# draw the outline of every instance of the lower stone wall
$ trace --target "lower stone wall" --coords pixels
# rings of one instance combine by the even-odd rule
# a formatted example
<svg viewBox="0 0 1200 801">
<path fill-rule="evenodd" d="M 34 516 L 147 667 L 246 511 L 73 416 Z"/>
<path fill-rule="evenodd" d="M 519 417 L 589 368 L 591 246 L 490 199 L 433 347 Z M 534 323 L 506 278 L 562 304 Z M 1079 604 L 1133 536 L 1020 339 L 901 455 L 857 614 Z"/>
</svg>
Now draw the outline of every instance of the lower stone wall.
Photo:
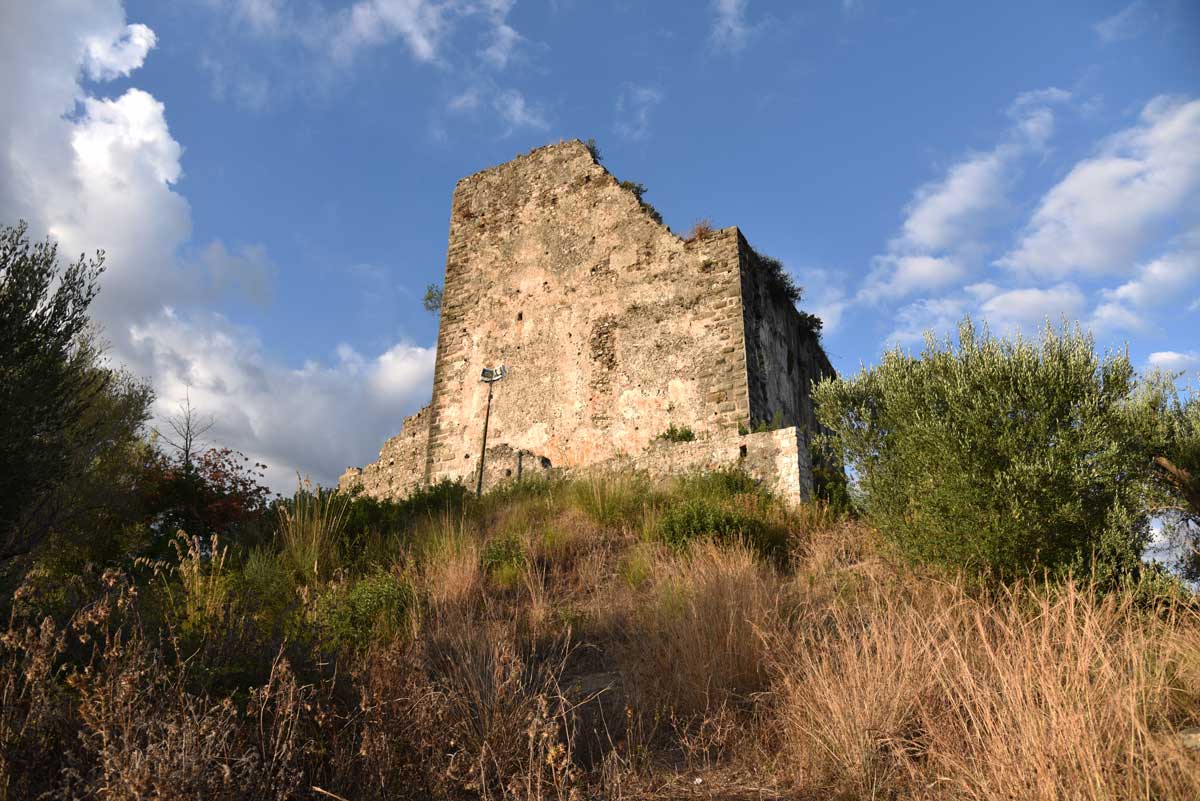
<svg viewBox="0 0 1200 801">
<path fill-rule="evenodd" d="M 555 468 L 547 458 L 503 444 L 488 448 L 484 473 L 484 491 L 524 478 L 539 476 L 578 477 L 624 471 L 644 472 L 653 477 L 668 477 L 738 466 L 779 497 L 794 505 L 811 498 L 813 486 L 809 449 L 805 432 L 796 426 L 771 431 L 745 434 L 722 432 L 689 442 L 653 441 L 644 451 L 632 456 L 622 456 L 584 467 L 569 469 Z M 401 434 L 386 442 L 379 461 L 361 469 L 349 468 L 339 482 L 339 489 L 347 491 L 360 484 L 367 495 L 382 499 L 401 500 L 423 484 L 424 444 L 427 440 L 427 408 L 407 420 Z M 475 473 L 460 479 L 473 492 L 479 475 Z"/>
<path fill-rule="evenodd" d="M 793 505 L 809 500 L 813 490 L 811 462 L 807 439 L 802 429 L 789 427 L 770 431 L 742 435 L 735 432 L 722 433 L 689 442 L 654 441 L 642 453 L 617 458 L 581 469 L 569 471 L 569 475 L 601 474 L 628 470 L 644 472 L 654 477 L 670 477 L 737 466 L 777 496 Z"/>
<path fill-rule="evenodd" d="M 429 436 L 430 409 L 428 405 L 403 420 L 400 433 L 385 441 L 378 460 L 361 468 L 349 467 L 339 479 L 338 490 L 348 492 L 358 485 L 366 495 L 381 499 L 399 500 L 404 498 L 423 485 Z"/>
</svg>

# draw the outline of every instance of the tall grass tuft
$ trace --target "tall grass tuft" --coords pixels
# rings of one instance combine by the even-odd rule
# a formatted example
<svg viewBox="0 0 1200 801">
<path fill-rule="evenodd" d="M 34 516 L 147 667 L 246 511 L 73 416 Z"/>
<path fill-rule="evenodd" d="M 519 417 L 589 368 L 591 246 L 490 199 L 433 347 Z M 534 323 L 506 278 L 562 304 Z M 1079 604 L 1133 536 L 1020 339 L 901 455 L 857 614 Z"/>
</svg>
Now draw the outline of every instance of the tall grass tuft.
<svg viewBox="0 0 1200 801">
<path fill-rule="evenodd" d="M 298 487 L 292 499 L 279 506 L 279 537 L 283 552 L 298 574 L 306 583 L 317 583 L 329 577 L 339 562 L 338 544 L 345 521 L 347 499 L 338 493 L 320 488 L 314 489 L 310 481 L 304 480 Z"/>
<path fill-rule="evenodd" d="M 632 682 L 632 694 L 645 713 L 665 712 L 686 721 L 732 706 L 748 704 L 753 695 L 765 689 L 768 678 L 762 632 L 773 628 L 780 584 L 777 574 L 751 550 L 741 545 L 724 546 L 705 541 L 684 554 L 660 553 L 650 572 L 650 587 L 632 617 L 627 644 L 621 651 L 621 661 Z"/>
<path fill-rule="evenodd" d="M 1200 798 L 1200 758 L 1173 732 L 1196 721 L 1200 635 L 1194 610 L 1155 616 L 1137 610 L 1131 597 L 1099 596 L 1094 586 L 1018 587 L 989 598 L 972 597 L 959 582 L 917 586 L 915 581 L 901 594 L 878 590 L 817 610 L 771 649 L 777 672 L 777 726 L 794 783 L 806 793 L 851 798 L 902 797 L 1106 801 L 1136 798 Z"/>
</svg>

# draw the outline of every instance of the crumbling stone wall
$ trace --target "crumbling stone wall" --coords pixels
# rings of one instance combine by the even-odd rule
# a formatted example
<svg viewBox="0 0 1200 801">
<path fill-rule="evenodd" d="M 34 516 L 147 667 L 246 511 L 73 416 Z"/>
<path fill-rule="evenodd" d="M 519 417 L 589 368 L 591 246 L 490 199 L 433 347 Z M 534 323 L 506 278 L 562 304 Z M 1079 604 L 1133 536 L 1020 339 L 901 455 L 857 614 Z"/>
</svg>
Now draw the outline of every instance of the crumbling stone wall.
<svg viewBox="0 0 1200 801">
<path fill-rule="evenodd" d="M 350 467 L 339 479 L 338 488 L 348 492 L 356 486 L 361 486 L 363 492 L 373 497 L 400 500 L 425 483 L 425 465 L 428 452 L 430 409 L 427 405 L 414 414 L 404 419 L 399 433 L 384 443 L 377 461 L 362 468 Z"/>
<path fill-rule="evenodd" d="M 733 430 L 750 414 L 744 351 L 738 232 L 732 228 L 687 243 L 656 222 L 577 141 L 545 148 L 459 181 L 454 198 L 433 391 L 428 480 L 475 474 L 488 388 L 478 380 L 481 367 L 505 363 L 510 375 L 495 387 L 488 439 L 549 458 L 554 465 L 568 468 L 639 452 L 672 423 L 689 425 L 701 435 Z"/>
<path fill-rule="evenodd" d="M 544 147 L 461 180 L 454 191 L 431 404 L 385 446 L 379 462 L 343 477 L 347 486 L 360 482 L 369 493 L 391 496 L 446 478 L 476 481 L 488 387 L 479 381 L 482 368 L 505 364 L 509 376 L 494 387 L 485 485 L 513 478 L 517 458 L 536 458 L 539 468 L 569 474 L 599 465 L 629 465 L 662 475 L 739 461 L 788 497 L 803 498 L 812 488 L 807 432 L 817 428 L 811 401 L 811 380 L 833 372 L 818 340 L 791 303 L 770 291 L 755 253 L 735 227 L 684 240 L 657 221 L 577 140 Z M 665 443 L 655 438 L 672 425 L 692 428 L 696 443 Z M 774 420 L 781 430 L 741 437 L 738 430 Z"/>
<path fill-rule="evenodd" d="M 815 331 L 811 330 L 791 302 L 772 287 L 757 253 L 739 236 L 739 249 L 742 261 L 742 304 L 746 334 L 746 360 L 750 405 L 750 427 L 765 423 L 776 426 L 798 426 L 808 431 L 816 431 L 818 427 L 811 395 L 812 382 L 835 374 Z"/>
</svg>

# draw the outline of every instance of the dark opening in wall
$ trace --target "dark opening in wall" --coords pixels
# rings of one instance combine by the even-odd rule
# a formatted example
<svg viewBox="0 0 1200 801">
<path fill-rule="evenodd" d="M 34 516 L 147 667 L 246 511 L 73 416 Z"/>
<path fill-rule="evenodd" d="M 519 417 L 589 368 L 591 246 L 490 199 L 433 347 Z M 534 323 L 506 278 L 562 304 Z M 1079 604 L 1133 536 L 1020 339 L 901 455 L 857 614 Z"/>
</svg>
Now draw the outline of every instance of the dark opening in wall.
<svg viewBox="0 0 1200 801">
<path fill-rule="evenodd" d="M 517 321 L 522 321 L 523 319 L 523 312 L 518 312 L 517 317 Z"/>
<path fill-rule="evenodd" d="M 505 472 L 505 476 L 507 477 L 511 477 L 512 473 L 512 469 L 506 469 Z"/>
<path fill-rule="evenodd" d="M 744 444 L 740 446 L 739 451 L 740 458 L 745 458 L 747 455 L 747 446 Z"/>
</svg>

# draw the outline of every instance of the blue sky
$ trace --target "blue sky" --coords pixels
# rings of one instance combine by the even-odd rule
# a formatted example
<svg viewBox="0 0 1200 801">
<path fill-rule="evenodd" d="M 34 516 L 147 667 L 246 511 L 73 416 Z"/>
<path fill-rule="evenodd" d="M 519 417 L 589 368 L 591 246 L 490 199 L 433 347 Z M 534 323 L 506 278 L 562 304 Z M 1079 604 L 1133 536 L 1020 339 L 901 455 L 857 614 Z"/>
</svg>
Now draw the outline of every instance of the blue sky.
<svg viewBox="0 0 1200 801">
<path fill-rule="evenodd" d="M 1032 331 L 1045 318 L 1079 320 L 1106 346 L 1128 346 L 1138 366 L 1200 371 L 1200 5 L 1188 0 L 1033 3 L 768 2 L 756 0 L 678 3 L 533 0 L 17 0 L 0 13 L 0 221 L 28 220 L 36 235 L 53 234 L 68 253 L 105 248 L 110 259 L 96 311 L 115 362 L 155 382 L 159 415 L 169 414 L 185 395 L 217 421 L 209 436 L 269 463 L 272 483 L 283 490 L 298 471 L 330 483 L 344 466 L 372 460 L 384 438 L 428 398 L 437 321 L 419 305 L 425 284 L 442 280 L 451 191 L 458 178 L 550 141 L 594 137 L 614 174 L 641 182 L 671 228 L 682 232 L 700 217 L 740 228 L 757 248 L 783 260 L 807 292 L 801 305 L 826 319 L 825 347 L 843 372 L 873 362 L 887 345 L 919 346 L 923 330 L 947 331 L 967 313 L 1003 332 Z"/>
</svg>

